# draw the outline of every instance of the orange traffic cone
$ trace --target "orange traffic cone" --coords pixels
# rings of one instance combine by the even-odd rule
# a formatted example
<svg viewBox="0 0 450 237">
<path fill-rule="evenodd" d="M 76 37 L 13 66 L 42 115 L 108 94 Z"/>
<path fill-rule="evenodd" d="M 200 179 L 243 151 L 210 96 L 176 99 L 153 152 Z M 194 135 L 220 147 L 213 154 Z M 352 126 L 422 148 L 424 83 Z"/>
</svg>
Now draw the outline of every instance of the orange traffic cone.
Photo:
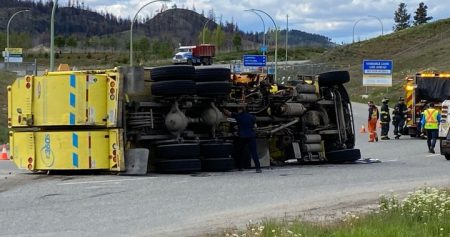
<svg viewBox="0 0 450 237">
<path fill-rule="evenodd" d="M 9 159 L 6 149 L 6 144 L 3 144 L 2 152 L 0 158 L 0 160 L 9 160 Z"/>
<path fill-rule="evenodd" d="M 362 125 L 360 131 L 360 133 L 366 133 L 366 129 L 364 125 Z"/>
</svg>

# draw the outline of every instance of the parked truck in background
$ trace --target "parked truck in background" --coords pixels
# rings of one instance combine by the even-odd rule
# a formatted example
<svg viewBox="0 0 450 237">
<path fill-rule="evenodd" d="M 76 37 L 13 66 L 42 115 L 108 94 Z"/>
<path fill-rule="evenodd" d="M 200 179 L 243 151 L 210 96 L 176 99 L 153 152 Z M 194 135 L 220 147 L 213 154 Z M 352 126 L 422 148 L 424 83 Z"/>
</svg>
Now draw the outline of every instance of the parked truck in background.
<svg viewBox="0 0 450 237">
<path fill-rule="evenodd" d="M 172 60 L 173 64 L 178 64 L 199 65 L 209 65 L 213 64 L 213 59 L 215 55 L 215 46 L 210 44 L 201 44 L 196 46 L 181 46 L 177 49 L 177 53 L 175 55 Z"/>
<path fill-rule="evenodd" d="M 408 108 L 406 125 L 407 124 L 408 135 L 414 137 L 419 136 L 421 127 L 420 122 L 422 113 L 427 107 L 430 102 L 434 103 L 439 109 L 443 101 L 450 98 L 450 72 L 422 72 L 414 75 L 406 77 L 406 83 L 404 88 L 406 93 L 406 97 L 405 102 Z"/>
<path fill-rule="evenodd" d="M 273 91 L 274 82 L 270 77 L 250 75 L 231 75 L 229 69 L 208 67 L 204 68 L 177 65 L 153 68 L 119 68 L 104 70 L 50 72 L 42 76 L 27 76 L 16 80 L 8 89 L 8 122 L 10 133 L 12 159 L 18 167 L 32 171 L 73 170 L 97 170 L 143 174 L 149 170 L 164 173 L 172 173 L 206 171 L 226 171 L 234 168 L 234 152 L 233 146 L 236 136 L 235 120 L 224 118 L 221 109 L 236 111 L 238 107 L 244 107 L 257 118 L 258 150 L 265 166 L 294 159 L 301 163 L 316 162 L 327 162 L 338 163 L 355 161 L 361 157 L 359 149 L 355 149 L 355 133 L 350 99 L 343 84 L 350 79 L 348 71 L 328 72 L 310 76 L 303 76 L 279 86 Z"/>
<path fill-rule="evenodd" d="M 449 109 L 450 105 L 450 100 L 446 100 L 442 102 L 441 113 L 441 120 L 439 126 L 440 151 L 441 155 L 444 155 L 447 160 L 450 160 L 450 123 L 449 119 L 450 113 Z"/>
</svg>

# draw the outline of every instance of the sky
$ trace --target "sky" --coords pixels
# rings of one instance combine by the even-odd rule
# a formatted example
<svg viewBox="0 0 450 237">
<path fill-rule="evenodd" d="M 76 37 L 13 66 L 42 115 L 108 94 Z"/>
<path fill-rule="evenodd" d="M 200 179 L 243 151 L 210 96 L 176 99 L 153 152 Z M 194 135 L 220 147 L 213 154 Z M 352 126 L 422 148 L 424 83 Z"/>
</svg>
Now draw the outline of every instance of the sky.
<svg viewBox="0 0 450 237">
<path fill-rule="evenodd" d="M 391 33 L 394 23 L 394 13 L 401 2 L 406 3 L 408 12 L 413 20 L 414 13 L 421 1 L 409 0 L 400 1 L 396 0 L 214 0 L 173 0 L 169 2 L 154 2 L 147 6 L 140 12 L 138 16 L 154 16 L 157 9 L 161 9 L 162 4 L 167 4 L 169 8 L 175 4 L 180 8 L 196 9 L 198 13 L 204 12 L 206 16 L 212 8 L 217 18 L 221 17 L 223 22 L 235 22 L 241 30 L 248 32 L 263 32 L 263 25 L 261 19 L 253 13 L 244 10 L 251 9 L 263 10 L 271 16 L 280 29 L 286 29 L 288 15 L 289 29 L 294 29 L 326 36 L 336 43 L 345 43 L 372 38 L 380 35 Z M 100 11 L 105 11 L 123 17 L 133 18 L 137 11 L 151 0 L 83 0 L 90 8 Z M 429 0 L 424 2 L 428 7 L 428 15 L 433 17 L 433 21 L 450 17 L 446 10 L 450 9 L 450 0 Z M 273 27 L 272 21 L 263 15 L 266 28 Z M 65 0 L 60 0 L 60 4 L 64 4 Z"/>
</svg>

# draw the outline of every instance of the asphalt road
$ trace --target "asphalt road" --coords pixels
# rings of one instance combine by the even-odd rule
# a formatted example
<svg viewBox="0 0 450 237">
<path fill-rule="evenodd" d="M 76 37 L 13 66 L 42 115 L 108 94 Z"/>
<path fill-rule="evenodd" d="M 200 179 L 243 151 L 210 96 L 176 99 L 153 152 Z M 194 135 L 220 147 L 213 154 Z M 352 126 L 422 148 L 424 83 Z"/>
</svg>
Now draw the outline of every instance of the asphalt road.
<svg viewBox="0 0 450 237">
<path fill-rule="evenodd" d="M 450 162 L 439 155 L 430 155 L 427 150 L 425 141 L 402 137 L 400 140 L 382 141 L 375 143 L 367 143 L 367 134 L 358 134 L 358 146 L 361 150 L 364 158 L 380 159 L 381 163 L 364 164 L 290 166 L 276 169 L 264 169 L 262 174 L 257 174 L 252 171 L 217 173 L 204 173 L 196 175 L 160 175 L 152 174 L 145 177 L 115 176 L 106 176 L 38 175 L 16 170 L 9 161 L 0 161 L 0 236 L 185 236 L 191 236 L 207 232 L 213 232 L 225 227 L 241 227 L 251 220 L 257 220 L 263 217 L 276 217 L 301 215 L 306 216 L 322 213 L 333 216 L 352 206 L 375 203 L 379 195 L 393 191 L 401 193 L 428 185 L 450 187 Z M 355 104 L 354 108 L 357 131 L 366 118 L 367 105 Z"/>
</svg>

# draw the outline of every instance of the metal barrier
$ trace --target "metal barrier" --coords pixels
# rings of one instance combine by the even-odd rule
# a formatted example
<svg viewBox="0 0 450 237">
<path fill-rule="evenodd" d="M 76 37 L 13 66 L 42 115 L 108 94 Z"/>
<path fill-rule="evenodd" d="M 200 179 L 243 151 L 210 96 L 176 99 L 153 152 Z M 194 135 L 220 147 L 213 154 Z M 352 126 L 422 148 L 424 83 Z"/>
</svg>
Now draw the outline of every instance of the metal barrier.
<svg viewBox="0 0 450 237">
<path fill-rule="evenodd" d="M 18 76 L 33 75 L 37 75 L 37 62 L 35 61 L 33 62 L 13 63 L 8 63 L 7 66 L 4 62 L 0 63 L 0 70 L 4 70 L 14 72 L 16 72 Z"/>
</svg>

